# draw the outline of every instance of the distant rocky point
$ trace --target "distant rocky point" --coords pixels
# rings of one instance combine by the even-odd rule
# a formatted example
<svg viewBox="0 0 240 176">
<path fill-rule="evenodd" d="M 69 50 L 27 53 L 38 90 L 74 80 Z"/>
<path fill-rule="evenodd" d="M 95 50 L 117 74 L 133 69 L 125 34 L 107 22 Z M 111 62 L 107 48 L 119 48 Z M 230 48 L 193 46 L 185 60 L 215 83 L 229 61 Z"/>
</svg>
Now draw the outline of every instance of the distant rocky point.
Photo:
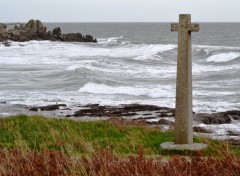
<svg viewBox="0 0 240 176">
<path fill-rule="evenodd" d="M 35 20 L 31 19 L 25 24 L 16 24 L 13 29 L 11 29 L 7 30 L 7 25 L 2 23 L 0 23 L 0 42 L 5 42 L 10 40 L 13 41 L 21 42 L 33 40 L 47 40 L 52 41 L 73 42 L 97 42 L 97 40 L 95 39 L 90 35 L 83 36 L 81 33 L 76 33 L 62 34 L 61 29 L 60 27 L 57 27 L 52 30 L 47 32 L 47 27 L 43 25 L 43 23 L 39 20 Z"/>
</svg>

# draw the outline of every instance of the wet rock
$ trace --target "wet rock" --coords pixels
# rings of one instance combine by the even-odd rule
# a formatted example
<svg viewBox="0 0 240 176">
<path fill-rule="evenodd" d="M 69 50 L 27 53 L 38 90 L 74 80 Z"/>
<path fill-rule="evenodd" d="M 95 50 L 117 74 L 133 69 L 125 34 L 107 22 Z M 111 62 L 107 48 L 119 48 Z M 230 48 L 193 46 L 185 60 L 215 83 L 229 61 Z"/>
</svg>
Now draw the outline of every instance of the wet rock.
<svg viewBox="0 0 240 176">
<path fill-rule="evenodd" d="M 213 131 L 209 129 L 203 128 L 205 127 L 194 126 L 193 128 L 193 132 L 202 133 L 213 133 Z"/>
<path fill-rule="evenodd" d="M 38 110 L 45 111 L 52 111 L 60 109 L 60 107 L 66 107 L 66 104 L 53 104 L 55 105 L 50 105 L 42 106 L 32 107 L 28 108 L 28 110 L 33 111 L 40 111 Z"/>
<path fill-rule="evenodd" d="M 1 43 L 7 47 L 11 46 L 11 42 L 6 41 L 6 42 Z"/>
<path fill-rule="evenodd" d="M 38 111 L 38 107 L 31 107 L 27 109 L 30 111 L 38 112 L 36 111 Z"/>
<path fill-rule="evenodd" d="M 193 119 L 202 123 L 207 124 L 228 124 L 232 122 L 230 117 L 229 116 L 225 114 L 220 112 L 220 113 L 207 114 L 205 113 L 194 114 L 193 117 Z"/>
<path fill-rule="evenodd" d="M 66 105 L 64 104 L 53 104 L 55 105 L 51 105 L 43 106 L 39 107 L 41 111 L 51 111 L 59 109 L 59 107 L 63 106 L 66 107 Z"/>
<path fill-rule="evenodd" d="M 117 107 L 109 106 L 99 106 L 98 104 L 94 104 L 92 105 L 84 106 L 84 109 L 80 109 L 80 110 L 75 112 L 73 116 L 77 117 L 86 116 L 90 116 L 94 117 L 98 116 L 100 117 L 105 116 L 109 117 L 116 116 L 134 116 L 138 114 L 136 112 L 150 111 L 154 111 L 163 109 L 167 109 L 165 108 L 167 107 L 161 107 L 150 105 L 143 105 L 135 104 L 116 106 Z M 170 108 L 167 108 L 168 109 L 170 110 Z"/>
<path fill-rule="evenodd" d="M 240 132 L 236 131 L 234 131 L 228 130 L 227 133 L 228 136 L 240 136 Z"/>
<path fill-rule="evenodd" d="M 147 117 L 141 117 L 133 119 L 134 120 L 152 120 L 157 118 L 158 117 L 149 116 Z M 150 115 L 152 115 L 151 113 Z"/>
<path fill-rule="evenodd" d="M 170 112 L 171 108 L 163 107 L 161 107 L 153 105 L 147 105 L 135 104 L 131 104 L 129 105 L 124 105 L 124 107 L 122 107 L 126 110 L 137 111 L 152 111 L 165 110 L 169 110 Z"/>
<path fill-rule="evenodd" d="M 224 112 L 224 115 L 229 117 L 233 119 L 234 120 L 240 120 L 240 111 L 234 110 L 230 111 L 228 111 Z"/>
</svg>

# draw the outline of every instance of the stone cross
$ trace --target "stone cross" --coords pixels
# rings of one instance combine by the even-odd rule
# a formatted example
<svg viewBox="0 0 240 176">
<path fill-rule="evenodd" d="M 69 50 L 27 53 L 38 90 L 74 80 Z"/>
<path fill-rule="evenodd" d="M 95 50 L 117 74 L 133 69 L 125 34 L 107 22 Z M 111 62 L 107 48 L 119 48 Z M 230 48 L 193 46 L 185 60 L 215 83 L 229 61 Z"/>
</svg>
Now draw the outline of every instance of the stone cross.
<svg viewBox="0 0 240 176">
<path fill-rule="evenodd" d="M 188 14 L 179 14 L 179 23 L 175 23 L 171 24 L 171 31 L 178 31 L 178 46 L 177 69 L 176 92 L 176 103 L 175 118 L 176 116 L 175 125 L 175 135 L 174 144 L 193 144 L 193 130 L 192 107 L 192 71 L 191 48 L 191 32 L 195 32 L 199 31 L 199 24 L 191 24 L 191 16 Z"/>
</svg>

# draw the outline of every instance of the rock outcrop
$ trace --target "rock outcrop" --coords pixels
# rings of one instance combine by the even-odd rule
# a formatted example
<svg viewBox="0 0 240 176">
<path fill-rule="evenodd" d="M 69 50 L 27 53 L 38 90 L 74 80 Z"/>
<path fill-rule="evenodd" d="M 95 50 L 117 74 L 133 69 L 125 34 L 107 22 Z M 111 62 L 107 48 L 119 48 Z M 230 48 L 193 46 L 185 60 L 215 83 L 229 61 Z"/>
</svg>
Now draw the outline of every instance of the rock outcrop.
<svg viewBox="0 0 240 176">
<path fill-rule="evenodd" d="M 30 20 L 25 25 L 21 24 L 16 24 L 13 29 L 6 31 L 7 25 L 3 24 L 0 23 L 0 42 L 4 42 L 9 40 L 21 42 L 33 40 L 48 40 L 53 41 L 74 42 L 97 42 L 97 40 L 95 39 L 90 35 L 83 36 L 82 34 L 78 33 L 76 33 L 62 34 L 61 29 L 60 27 L 55 28 L 51 31 L 47 31 L 47 27 L 43 25 L 43 23 L 39 20 Z"/>
<path fill-rule="evenodd" d="M 0 32 L 4 32 L 6 30 L 7 26 L 6 24 L 0 23 Z"/>
</svg>

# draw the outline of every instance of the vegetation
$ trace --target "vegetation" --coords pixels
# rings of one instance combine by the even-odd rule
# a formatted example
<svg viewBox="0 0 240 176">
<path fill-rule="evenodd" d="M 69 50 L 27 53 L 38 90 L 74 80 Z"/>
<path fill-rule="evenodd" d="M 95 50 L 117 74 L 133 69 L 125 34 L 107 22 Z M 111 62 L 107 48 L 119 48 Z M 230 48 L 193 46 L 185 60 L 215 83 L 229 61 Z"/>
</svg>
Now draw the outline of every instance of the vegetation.
<svg viewBox="0 0 240 176">
<path fill-rule="evenodd" d="M 209 147 L 201 152 L 179 151 L 170 151 L 160 149 L 160 144 L 164 142 L 173 140 L 173 132 L 159 132 L 159 129 L 136 126 L 132 126 L 116 124 L 104 121 L 84 122 L 69 120 L 49 118 L 34 116 L 19 115 L 6 118 L 0 120 L 0 175 L 100 175 L 198 175 L 228 175 L 240 175 L 240 158 L 236 155 L 240 153 L 238 148 L 234 148 L 225 143 L 203 138 L 194 138 L 195 142 L 202 142 L 207 143 Z"/>
</svg>

